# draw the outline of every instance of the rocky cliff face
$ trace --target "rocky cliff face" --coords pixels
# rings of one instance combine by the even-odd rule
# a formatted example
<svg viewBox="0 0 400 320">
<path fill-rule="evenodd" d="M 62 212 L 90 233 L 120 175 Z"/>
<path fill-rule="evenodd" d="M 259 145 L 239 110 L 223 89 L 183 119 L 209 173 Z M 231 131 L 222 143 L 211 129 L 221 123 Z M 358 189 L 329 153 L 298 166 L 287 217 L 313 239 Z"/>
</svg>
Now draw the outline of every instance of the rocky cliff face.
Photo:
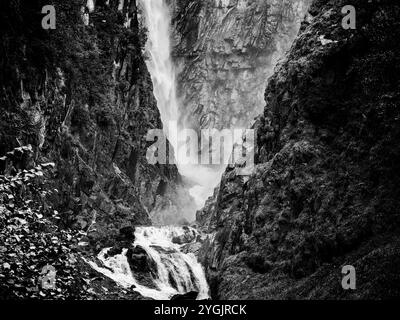
<svg viewBox="0 0 400 320">
<path fill-rule="evenodd" d="M 181 202 L 190 201 L 190 197 L 180 188 L 180 177 L 175 166 L 149 166 L 145 156 L 149 144 L 145 138 L 149 129 L 162 128 L 159 114 L 153 94 L 151 79 L 142 56 L 145 34 L 138 27 L 136 1 L 124 1 L 122 7 L 119 1 L 97 1 L 93 11 L 83 16 L 80 8 L 87 2 L 75 0 L 70 2 L 56 1 L 57 26 L 55 30 L 42 30 L 41 26 L 43 1 L 31 1 L 23 7 L 18 1 L 8 1 L 1 21 L 8 31 L 0 37 L 4 45 L 1 50 L 1 102 L 0 155 L 19 145 L 31 144 L 35 151 L 35 161 L 55 161 L 56 167 L 52 188 L 56 191 L 44 202 L 49 206 L 49 212 L 56 210 L 60 212 L 62 225 L 74 227 L 87 232 L 87 241 L 97 249 L 113 242 L 119 235 L 120 230 L 143 224 L 150 224 L 149 214 L 156 208 L 172 207 L 179 213 L 179 206 L 175 199 L 179 198 Z"/>
<path fill-rule="evenodd" d="M 357 30 L 343 30 L 341 10 L 349 1 L 333 0 L 316 0 L 311 8 L 308 20 L 303 23 L 299 34 L 286 59 L 276 68 L 265 92 L 266 107 L 254 126 L 257 131 L 257 163 L 254 173 L 246 180 L 235 175 L 235 170 L 227 170 L 215 195 L 198 214 L 198 221 L 211 236 L 203 245 L 201 257 L 206 268 L 214 297 L 223 299 L 332 298 L 346 299 L 395 297 L 400 294 L 398 265 L 400 256 L 399 221 L 399 190 L 400 136 L 399 116 L 400 48 L 396 40 L 400 35 L 398 21 L 400 6 L 396 1 L 352 1 L 357 13 Z M 344 291 L 341 286 L 342 270 L 343 265 L 353 265 L 357 273 L 357 290 Z"/>
<path fill-rule="evenodd" d="M 175 1 L 175 48 L 174 53 L 177 65 L 180 66 L 178 81 L 178 88 L 181 101 L 182 124 L 194 129 L 211 128 L 221 129 L 226 128 L 248 127 L 255 117 L 261 113 L 263 104 L 263 91 L 277 61 L 289 47 L 298 30 L 300 23 L 308 6 L 309 0 L 284 1 L 266 0 L 245 1 L 241 0 L 205 0 L 192 0 L 188 1 Z"/>
</svg>

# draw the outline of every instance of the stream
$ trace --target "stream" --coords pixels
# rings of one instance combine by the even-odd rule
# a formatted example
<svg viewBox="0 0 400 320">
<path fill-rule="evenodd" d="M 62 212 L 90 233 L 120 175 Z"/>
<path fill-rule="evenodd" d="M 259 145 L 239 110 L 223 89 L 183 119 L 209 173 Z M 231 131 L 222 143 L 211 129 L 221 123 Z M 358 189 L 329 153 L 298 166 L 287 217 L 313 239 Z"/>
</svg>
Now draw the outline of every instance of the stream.
<svg viewBox="0 0 400 320">
<path fill-rule="evenodd" d="M 99 272 L 112 279 L 125 288 L 131 288 L 143 296 L 159 300 L 171 299 L 174 295 L 192 292 L 198 292 L 198 299 L 209 299 L 209 290 L 204 271 L 194 254 L 181 252 L 181 248 L 184 244 L 174 243 L 173 239 L 194 235 L 191 240 L 195 242 L 197 237 L 197 231 L 188 227 L 166 226 L 164 227 L 142 227 L 136 228 L 133 247 L 139 250 L 143 250 L 154 267 L 145 274 L 147 278 L 145 282 L 138 280 L 143 276 L 142 272 L 136 273 L 129 262 L 128 249 L 124 249 L 122 253 L 112 256 L 107 254 L 111 248 L 104 248 L 97 257 L 100 264 L 91 261 L 90 265 Z M 178 100 L 176 94 L 176 71 L 171 55 L 171 42 L 170 38 L 171 26 L 171 12 L 166 0 L 138 0 L 143 10 L 144 19 L 148 33 L 148 39 L 146 50 L 149 56 L 147 65 L 153 81 L 154 93 L 164 127 L 164 130 L 167 134 L 170 123 L 178 123 L 179 115 Z M 206 167 L 198 166 L 181 166 L 177 164 L 180 174 L 193 180 L 196 184 L 189 192 L 196 201 L 199 208 L 212 193 L 223 171 L 218 174 Z M 174 138 L 169 137 L 172 144 L 179 157 L 179 146 Z M 196 181 L 196 177 L 201 177 L 202 181 Z"/>
<path fill-rule="evenodd" d="M 203 269 L 193 253 L 186 254 L 181 251 L 181 247 L 191 242 L 195 242 L 198 235 L 197 230 L 187 227 L 175 227 L 170 226 L 166 227 L 136 227 L 134 247 L 143 249 L 151 262 L 155 267 L 150 274 L 150 279 L 151 283 L 147 285 L 142 284 L 138 279 L 139 275 L 132 269 L 127 257 L 128 249 L 124 249 L 121 254 L 110 256 L 106 255 L 111 248 L 106 248 L 101 251 L 98 256 L 101 265 L 94 262 L 89 262 L 92 268 L 113 280 L 124 288 L 131 288 L 139 293 L 143 296 L 158 300 L 167 300 L 178 294 L 184 294 L 190 292 L 198 292 L 198 299 L 207 299 L 209 296 L 209 289 Z M 185 243 L 179 244 L 173 239 L 186 239 Z"/>
</svg>

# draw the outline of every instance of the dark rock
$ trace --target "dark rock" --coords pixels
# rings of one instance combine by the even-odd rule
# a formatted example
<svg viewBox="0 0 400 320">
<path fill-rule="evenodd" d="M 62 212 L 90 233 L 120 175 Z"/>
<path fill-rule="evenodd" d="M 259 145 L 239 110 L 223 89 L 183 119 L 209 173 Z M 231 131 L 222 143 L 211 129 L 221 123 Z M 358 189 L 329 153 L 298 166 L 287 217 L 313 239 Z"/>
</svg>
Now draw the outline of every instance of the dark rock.
<svg viewBox="0 0 400 320">
<path fill-rule="evenodd" d="M 246 257 L 246 262 L 250 269 L 251 268 L 254 272 L 261 273 L 267 273 L 271 268 L 271 264 L 267 261 L 265 261 L 265 259 L 262 255 L 255 253 L 253 253 Z"/>
<path fill-rule="evenodd" d="M 113 257 L 113 256 L 121 254 L 123 251 L 123 247 L 121 246 L 115 245 L 117 246 L 112 247 L 107 253 L 106 258 L 109 257 Z"/>
<path fill-rule="evenodd" d="M 157 289 L 153 279 L 157 276 L 157 266 L 155 262 L 151 259 L 143 248 L 139 246 L 135 246 L 128 249 L 127 254 L 126 252 L 127 259 L 131 269 L 134 274 L 135 278 L 140 284 L 149 288 Z"/>
<path fill-rule="evenodd" d="M 214 235 L 204 242 L 198 256 L 205 267 L 213 298 L 224 299 L 366 299 L 397 297 L 400 291 L 396 281 L 400 276 L 396 263 L 399 248 L 400 212 L 400 133 L 398 122 L 400 99 L 400 44 L 395 39 L 400 37 L 400 27 L 397 22 L 400 12 L 400 4 L 395 1 L 370 1 L 356 0 L 352 3 L 357 9 L 357 30 L 344 30 L 341 25 L 343 0 L 315 0 L 311 8 L 312 19 L 302 25 L 300 32 L 285 60 L 277 66 L 265 92 L 265 112 L 257 119 L 256 168 L 245 184 L 232 168 L 226 171 L 214 196 L 196 216 L 200 228 Z M 340 285 L 341 265 L 355 265 L 357 273 L 357 291 L 344 291 Z"/>
<path fill-rule="evenodd" d="M 177 290 L 178 290 L 178 286 L 176 281 L 172 274 L 170 272 L 168 276 L 169 278 L 169 282 L 172 287 Z"/>
<path fill-rule="evenodd" d="M 120 232 L 121 240 L 131 241 L 133 243 L 135 240 L 135 228 L 131 226 L 127 226 L 120 229 Z"/>
<path fill-rule="evenodd" d="M 139 246 L 135 246 L 135 247 L 128 249 L 127 253 L 126 254 L 128 261 L 129 264 L 132 270 L 136 273 L 145 273 L 157 275 L 157 266 L 155 262 L 151 259 L 143 248 Z"/>
<path fill-rule="evenodd" d="M 175 295 L 170 299 L 174 301 L 192 300 L 196 300 L 198 296 L 198 292 L 196 292 L 192 291 L 184 294 L 179 294 Z"/>
</svg>

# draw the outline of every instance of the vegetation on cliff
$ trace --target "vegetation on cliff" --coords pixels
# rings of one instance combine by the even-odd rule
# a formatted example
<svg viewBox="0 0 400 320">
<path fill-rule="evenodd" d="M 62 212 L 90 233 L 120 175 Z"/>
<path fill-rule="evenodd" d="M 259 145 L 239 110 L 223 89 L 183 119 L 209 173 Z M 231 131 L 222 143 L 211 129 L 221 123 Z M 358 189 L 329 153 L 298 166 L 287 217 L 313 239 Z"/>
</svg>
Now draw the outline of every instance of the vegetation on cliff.
<svg viewBox="0 0 400 320">
<path fill-rule="evenodd" d="M 206 266 L 214 297 L 225 299 L 314 298 L 346 299 L 399 297 L 399 273 L 395 267 L 399 262 L 399 165 L 400 161 L 399 100 L 399 65 L 400 48 L 396 40 L 400 35 L 398 20 L 400 8 L 396 1 L 351 1 L 357 11 L 357 30 L 344 30 L 341 23 L 343 16 L 341 10 L 348 2 L 337 0 L 320 0 L 314 2 L 296 40 L 285 61 L 278 66 L 270 80 L 265 95 L 266 109 L 255 125 L 258 133 L 256 170 L 247 182 L 235 176 L 234 171 L 227 171 L 215 196 L 198 215 L 198 219 L 214 237 L 203 246 L 203 261 Z M 357 290 L 345 291 L 341 286 L 343 265 L 353 265 L 357 273 Z"/>
<path fill-rule="evenodd" d="M 96 9 L 89 13 L 89 23 L 83 17 L 86 1 L 80 0 L 65 1 L 57 0 L 52 2 L 56 10 L 56 29 L 42 29 L 42 7 L 49 3 L 41 0 L 24 1 L 8 0 L 3 3 L 0 15 L 1 32 L 0 65 L 0 220 L 0 273 L 6 281 L 1 280 L 1 295 L 5 298 L 45 297 L 50 298 L 139 298 L 136 293 L 124 290 L 90 270 L 82 258 L 88 253 L 93 257 L 100 249 L 126 240 L 127 234 L 132 235 L 135 226 L 150 224 L 149 214 L 153 208 L 162 206 L 163 196 L 173 198 L 179 187 L 180 178 L 175 166 L 155 166 L 147 164 L 146 155 L 147 147 L 146 134 L 149 129 L 162 127 L 152 88 L 152 84 L 142 53 L 146 38 L 146 30 L 138 26 L 136 1 L 125 1 L 121 8 L 118 1 L 96 1 Z M 57 270 L 58 290 L 42 291 L 40 283 L 42 268 L 50 264 Z M 35 195 L 31 192 L 21 194 L 20 190 L 26 188 L 28 181 L 22 180 L 27 175 L 32 175 L 42 190 Z M 29 155 L 7 159 L 9 151 L 18 153 L 29 145 Z M 40 176 L 46 163 L 54 163 L 54 168 Z M 182 198 L 189 196 L 181 191 Z"/>
</svg>

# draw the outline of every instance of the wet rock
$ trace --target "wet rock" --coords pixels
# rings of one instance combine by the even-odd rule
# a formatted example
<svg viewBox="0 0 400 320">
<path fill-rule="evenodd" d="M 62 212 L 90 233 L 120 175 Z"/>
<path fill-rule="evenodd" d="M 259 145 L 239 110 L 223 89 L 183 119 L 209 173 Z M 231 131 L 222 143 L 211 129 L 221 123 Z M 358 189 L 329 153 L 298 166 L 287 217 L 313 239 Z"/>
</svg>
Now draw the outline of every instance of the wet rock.
<svg viewBox="0 0 400 320">
<path fill-rule="evenodd" d="M 214 128 L 248 127 L 253 119 L 262 112 L 265 81 L 271 74 L 278 57 L 288 49 L 296 34 L 310 1 L 306 0 L 289 0 L 275 1 L 255 0 L 247 3 L 239 1 L 191 0 L 175 0 L 176 5 L 175 16 L 175 40 L 174 55 L 179 65 L 184 65 L 178 79 L 178 89 L 182 99 L 184 108 L 182 112 L 184 124 L 193 129 Z"/>
<path fill-rule="evenodd" d="M 119 240 L 132 242 L 132 244 L 135 240 L 135 228 L 132 226 L 127 226 L 125 227 L 124 227 L 119 230 L 120 234 L 120 236 Z"/>
<path fill-rule="evenodd" d="M 172 242 L 180 245 L 190 243 L 197 239 L 197 233 L 195 230 L 188 227 L 184 227 L 184 234 L 179 236 L 173 237 Z"/>
<path fill-rule="evenodd" d="M 107 252 L 107 253 L 105 257 L 108 258 L 108 257 L 112 257 L 116 255 L 122 254 L 123 250 L 123 247 L 118 245 L 117 245 L 113 247 Z"/>
<path fill-rule="evenodd" d="M 192 300 L 196 300 L 198 296 L 198 292 L 197 292 L 194 291 L 183 294 L 179 294 L 175 295 L 170 299 L 174 301 Z"/>
<path fill-rule="evenodd" d="M 201 248 L 202 245 L 201 242 L 195 242 L 193 243 L 189 243 L 185 245 L 184 245 L 179 249 L 184 253 L 191 253 L 195 254 L 196 257 L 198 253 Z"/>
<path fill-rule="evenodd" d="M 128 249 L 127 253 L 126 254 L 128 262 L 133 272 L 138 273 L 155 274 L 153 275 L 157 274 L 157 266 L 153 259 L 151 259 L 143 248 L 139 246 L 135 246 L 135 247 Z"/>
</svg>

